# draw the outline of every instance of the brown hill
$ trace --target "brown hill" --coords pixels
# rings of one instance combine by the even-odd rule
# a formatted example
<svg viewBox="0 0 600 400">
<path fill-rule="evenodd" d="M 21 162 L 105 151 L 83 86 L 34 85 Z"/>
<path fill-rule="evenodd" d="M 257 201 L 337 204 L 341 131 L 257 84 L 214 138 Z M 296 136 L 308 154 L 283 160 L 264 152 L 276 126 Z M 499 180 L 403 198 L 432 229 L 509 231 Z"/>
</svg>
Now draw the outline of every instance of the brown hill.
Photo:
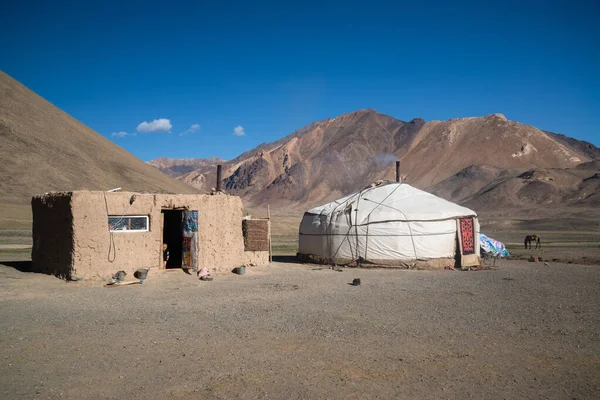
<svg viewBox="0 0 600 400">
<path fill-rule="evenodd" d="M 500 113 L 481 117 L 426 122 L 420 118 L 405 122 L 371 110 L 360 110 L 331 119 L 315 122 L 275 142 L 261 145 L 224 164 L 224 185 L 226 189 L 241 195 L 252 204 L 269 203 L 280 206 L 303 208 L 339 197 L 360 188 L 376 179 L 394 179 L 394 160 L 402 159 L 402 173 L 408 182 L 454 201 L 462 202 L 497 180 L 514 176 L 531 169 L 568 169 L 588 161 L 595 150 L 574 139 L 561 139 L 531 126 L 508 120 Z M 204 191 L 214 185 L 214 165 L 208 165 L 177 178 Z"/>
<path fill-rule="evenodd" d="M 580 207 L 600 207 L 600 168 L 589 169 L 585 168 L 569 168 L 565 169 L 532 169 L 522 173 L 508 174 L 495 180 L 464 200 L 465 205 L 478 209 L 488 208 L 490 204 L 495 204 L 497 208 L 531 208 L 532 205 L 549 208 L 554 206 L 563 207 L 567 206 Z"/>
<path fill-rule="evenodd" d="M 479 118 L 464 118 L 440 122 L 436 121 L 428 122 L 420 131 L 403 158 L 407 171 L 415 183 L 422 186 L 434 185 L 463 169 L 472 165 L 490 165 L 504 169 L 522 170 L 532 168 L 569 168 L 589 159 L 587 157 L 559 143 L 535 127 L 508 120 L 501 114 L 494 114 Z"/>
<path fill-rule="evenodd" d="M 369 182 L 372 176 L 380 175 L 396 156 L 390 155 L 398 145 L 405 145 L 425 121 L 417 120 L 407 123 L 371 110 L 364 110 L 313 123 L 276 142 L 261 145 L 224 164 L 224 185 L 227 190 L 240 194 L 252 202 L 260 203 L 272 199 L 278 205 L 295 205 L 308 202 L 314 203 L 353 190 L 361 184 Z M 214 185 L 214 165 L 180 177 L 183 181 L 201 189 L 206 189 Z"/>
<path fill-rule="evenodd" d="M 588 162 L 574 168 L 558 169 L 533 169 L 520 173 L 506 173 L 462 201 L 464 205 L 478 211 L 487 225 L 495 229 L 548 230 L 564 231 L 569 230 L 596 232 L 600 229 L 600 166 L 595 162 Z"/>
<path fill-rule="evenodd" d="M 460 171 L 456 174 L 427 189 L 432 193 L 440 197 L 460 203 L 469 198 L 475 193 L 488 185 L 497 178 L 511 174 L 510 171 L 498 167 L 486 165 L 472 165 Z"/>
<path fill-rule="evenodd" d="M 196 190 L 160 172 L 73 118 L 31 91 L 4 73 L 0 71 L 0 184 L 0 202 L 7 203 L 28 204 L 32 195 L 52 191 L 83 189 L 105 190 L 121 186 L 125 190 L 190 193 L 196 192 Z"/>
</svg>

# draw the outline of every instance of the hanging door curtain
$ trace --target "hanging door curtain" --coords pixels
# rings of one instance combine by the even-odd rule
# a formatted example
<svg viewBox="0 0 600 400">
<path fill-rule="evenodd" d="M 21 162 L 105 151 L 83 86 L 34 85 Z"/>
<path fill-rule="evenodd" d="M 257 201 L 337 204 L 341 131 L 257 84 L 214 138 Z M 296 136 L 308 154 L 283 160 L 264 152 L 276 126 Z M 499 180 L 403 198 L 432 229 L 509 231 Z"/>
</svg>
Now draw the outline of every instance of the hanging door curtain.
<svg viewBox="0 0 600 400">
<path fill-rule="evenodd" d="M 475 254 L 474 222 L 472 216 L 471 218 L 460 218 L 460 230 L 462 246 L 462 254 L 467 255 Z"/>
<path fill-rule="evenodd" d="M 197 270 L 198 246 L 198 211 L 188 211 L 182 211 L 183 240 L 182 257 L 182 268 L 188 269 Z"/>
</svg>

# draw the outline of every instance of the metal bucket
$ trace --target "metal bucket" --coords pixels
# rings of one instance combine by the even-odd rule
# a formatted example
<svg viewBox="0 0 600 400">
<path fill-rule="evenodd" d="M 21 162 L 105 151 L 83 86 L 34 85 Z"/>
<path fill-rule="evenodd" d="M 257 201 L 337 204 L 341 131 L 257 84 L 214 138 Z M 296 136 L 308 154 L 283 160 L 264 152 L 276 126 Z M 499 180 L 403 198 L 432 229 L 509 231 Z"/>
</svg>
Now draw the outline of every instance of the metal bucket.
<svg viewBox="0 0 600 400">
<path fill-rule="evenodd" d="M 246 266 L 244 265 L 236 268 L 236 273 L 239 275 L 244 275 L 246 271 Z"/>
<path fill-rule="evenodd" d="M 148 270 L 149 269 L 139 269 L 134 272 L 134 277 L 137 279 L 143 280 L 147 278 Z"/>
</svg>

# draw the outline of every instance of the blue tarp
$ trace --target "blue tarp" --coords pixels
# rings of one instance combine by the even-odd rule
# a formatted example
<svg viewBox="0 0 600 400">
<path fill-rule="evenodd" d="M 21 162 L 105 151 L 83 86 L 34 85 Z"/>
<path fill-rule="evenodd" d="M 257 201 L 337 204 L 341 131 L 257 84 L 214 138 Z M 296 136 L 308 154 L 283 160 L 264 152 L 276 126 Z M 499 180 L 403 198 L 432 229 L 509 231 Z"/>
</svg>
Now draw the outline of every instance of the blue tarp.
<svg viewBox="0 0 600 400">
<path fill-rule="evenodd" d="M 495 257 L 506 257 L 510 256 L 509 252 L 506 249 L 505 245 L 501 242 L 497 240 L 488 237 L 484 234 L 480 232 L 480 247 L 486 252 L 490 254 Z"/>
</svg>

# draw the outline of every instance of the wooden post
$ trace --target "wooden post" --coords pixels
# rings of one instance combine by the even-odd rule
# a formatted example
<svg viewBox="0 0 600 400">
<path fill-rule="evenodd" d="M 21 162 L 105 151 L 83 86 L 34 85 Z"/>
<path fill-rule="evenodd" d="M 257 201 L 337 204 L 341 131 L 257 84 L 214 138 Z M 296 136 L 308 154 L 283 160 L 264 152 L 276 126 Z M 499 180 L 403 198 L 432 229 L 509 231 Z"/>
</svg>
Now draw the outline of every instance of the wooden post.
<svg viewBox="0 0 600 400">
<path fill-rule="evenodd" d="M 272 250 L 271 231 L 271 226 L 270 211 L 270 207 L 271 206 L 267 205 L 268 217 L 269 235 L 269 262 L 272 263 Z"/>
</svg>

